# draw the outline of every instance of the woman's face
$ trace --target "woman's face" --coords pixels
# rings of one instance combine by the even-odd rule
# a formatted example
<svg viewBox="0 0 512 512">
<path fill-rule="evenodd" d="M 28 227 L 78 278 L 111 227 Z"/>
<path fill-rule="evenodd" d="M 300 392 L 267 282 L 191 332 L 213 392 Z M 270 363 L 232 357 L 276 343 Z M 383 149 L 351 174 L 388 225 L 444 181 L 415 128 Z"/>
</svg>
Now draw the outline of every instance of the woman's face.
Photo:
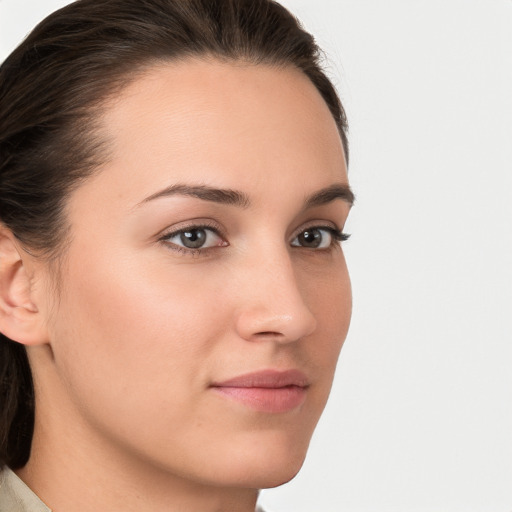
<svg viewBox="0 0 512 512">
<path fill-rule="evenodd" d="M 293 477 L 302 464 L 310 438 L 327 399 L 339 353 L 347 332 L 351 311 L 350 284 L 339 236 L 351 207 L 345 160 L 336 125 L 324 101 L 309 80 L 297 70 L 196 60 L 155 67 L 112 101 L 102 119 L 102 132 L 110 143 L 111 157 L 101 170 L 72 193 L 67 209 L 72 235 L 62 271 L 60 297 L 48 326 L 58 410 L 68 424 L 80 425 L 74 434 L 82 445 L 92 447 L 107 439 L 112 453 L 181 477 L 216 484 L 257 487 L 273 487 Z"/>
</svg>

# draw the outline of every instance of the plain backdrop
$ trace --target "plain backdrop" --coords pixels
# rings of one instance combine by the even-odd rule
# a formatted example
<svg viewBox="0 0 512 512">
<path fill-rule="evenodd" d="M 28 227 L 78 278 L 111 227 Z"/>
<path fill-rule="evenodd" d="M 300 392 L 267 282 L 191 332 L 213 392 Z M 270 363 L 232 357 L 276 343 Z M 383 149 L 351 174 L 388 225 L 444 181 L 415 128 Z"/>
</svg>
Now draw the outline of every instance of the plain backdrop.
<svg viewBox="0 0 512 512">
<path fill-rule="evenodd" d="M 354 305 L 353 324 L 344 348 L 330 401 L 313 439 L 310 452 L 301 474 L 287 486 L 262 492 L 261 503 L 276 512 L 512 512 L 512 0 L 283 0 L 325 48 L 328 72 L 337 85 L 349 116 L 351 149 L 350 178 L 358 198 L 348 225 L 353 237 L 345 246 L 353 281 Z M 45 14 L 69 2 L 56 0 L 0 0 L 0 61 Z"/>
</svg>

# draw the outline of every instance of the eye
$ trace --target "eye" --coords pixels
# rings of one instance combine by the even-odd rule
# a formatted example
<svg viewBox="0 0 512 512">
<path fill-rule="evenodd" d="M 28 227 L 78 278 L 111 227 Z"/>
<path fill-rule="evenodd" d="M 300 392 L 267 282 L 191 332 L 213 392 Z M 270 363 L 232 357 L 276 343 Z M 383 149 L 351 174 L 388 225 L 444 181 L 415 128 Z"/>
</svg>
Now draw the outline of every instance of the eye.
<svg viewBox="0 0 512 512">
<path fill-rule="evenodd" d="M 189 250 L 197 250 L 228 245 L 218 233 L 215 229 L 204 226 L 196 226 L 186 228 L 167 234 L 161 238 L 163 242 L 177 246 L 176 249 Z"/>
<path fill-rule="evenodd" d="M 292 240 L 291 245 L 297 247 L 301 247 L 315 249 L 326 249 L 332 246 L 336 242 L 347 240 L 349 236 L 336 229 L 329 227 L 310 227 L 300 233 Z"/>
</svg>

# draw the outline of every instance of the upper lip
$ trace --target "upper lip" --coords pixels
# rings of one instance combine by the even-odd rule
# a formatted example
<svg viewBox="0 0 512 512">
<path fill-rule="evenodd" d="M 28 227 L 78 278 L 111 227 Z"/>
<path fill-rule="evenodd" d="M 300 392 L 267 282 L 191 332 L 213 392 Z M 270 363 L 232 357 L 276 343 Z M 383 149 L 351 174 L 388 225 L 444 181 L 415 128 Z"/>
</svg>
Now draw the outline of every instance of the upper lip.
<svg viewBox="0 0 512 512">
<path fill-rule="evenodd" d="M 307 376 L 301 371 L 296 369 L 284 370 L 285 371 L 268 369 L 234 377 L 221 382 L 214 382 L 211 387 L 228 387 L 251 388 L 281 388 L 291 386 L 303 387 L 304 388 L 309 386 L 309 382 Z"/>
</svg>

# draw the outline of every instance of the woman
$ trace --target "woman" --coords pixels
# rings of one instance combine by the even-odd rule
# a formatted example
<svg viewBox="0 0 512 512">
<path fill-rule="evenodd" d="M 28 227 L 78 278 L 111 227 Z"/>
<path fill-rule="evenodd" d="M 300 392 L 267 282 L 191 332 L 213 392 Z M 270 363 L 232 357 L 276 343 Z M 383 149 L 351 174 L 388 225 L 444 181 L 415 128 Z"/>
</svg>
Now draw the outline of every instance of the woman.
<svg viewBox="0 0 512 512">
<path fill-rule="evenodd" d="M 340 242 L 347 237 L 342 230 L 354 198 L 347 181 L 346 117 L 334 89 L 319 66 L 318 47 L 284 8 L 269 0 L 106 0 L 80 0 L 46 18 L 0 68 L 0 329 L 1 333 L 0 509 L 31 511 L 254 511 L 259 489 L 290 481 L 302 465 L 311 435 L 328 397 L 336 362 L 348 329 L 351 310 L 350 284 Z"/>
</svg>

